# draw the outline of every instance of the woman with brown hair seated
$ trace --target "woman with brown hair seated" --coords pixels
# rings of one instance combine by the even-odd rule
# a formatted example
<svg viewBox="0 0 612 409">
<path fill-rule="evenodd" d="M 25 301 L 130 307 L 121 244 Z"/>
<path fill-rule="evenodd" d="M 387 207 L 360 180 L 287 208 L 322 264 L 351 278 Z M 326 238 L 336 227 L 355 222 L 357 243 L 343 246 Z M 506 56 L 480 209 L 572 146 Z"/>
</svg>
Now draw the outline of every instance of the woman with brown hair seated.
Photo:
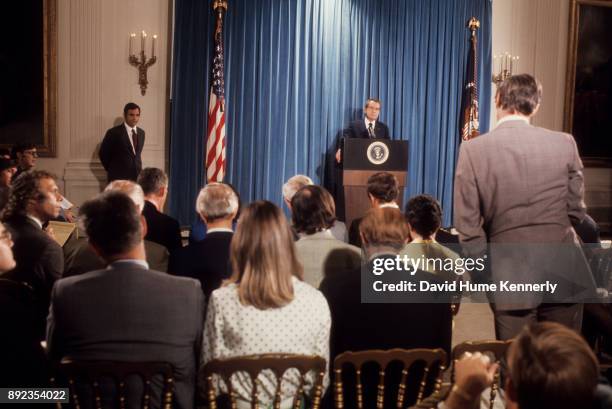
<svg viewBox="0 0 612 409">
<path fill-rule="evenodd" d="M 442 348 L 450 354 L 451 338 L 451 311 L 448 303 L 393 303 L 393 294 L 385 294 L 387 298 L 377 303 L 362 303 L 362 285 L 366 285 L 361 268 L 353 271 L 327 276 L 321 284 L 320 288 L 328 301 L 332 316 L 332 327 L 330 345 L 332 361 L 338 355 L 346 351 L 358 351 L 378 349 L 384 350 L 396 348 L 408 349 L 417 348 Z M 369 211 L 361 222 L 359 228 L 365 254 L 364 266 L 366 274 L 370 274 L 373 263 L 378 259 L 394 261 L 408 239 L 408 226 L 402 213 L 396 208 L 376 208 Z M 375 387 L 379 372 L 374 371 L 364 375 L 364 384 L 369 383 L 369 391 L 374 390 L 374 395 L 365 390 L 365 407 L 375 407 Z M 409 272 L 399 271 L 385 271 L 383 278 L 397 273 L 402 279 L 411 280 Z M 345 407 L 353 407 L 354 393 L 349 392 L 347 387 L 345 395 Z M 392 379 L 396 374 L 399 378 L 399 371 L 392 372 L 384 379 Z M 385 402 L 390 403 L 394 400 L 385 398 Z"/>
<path fill-rule="evenodd" d="M 233 272 L 231 278 L 220 288 L 214 291 L 209 302 L 204 333 L 202 357 L 204 364 L 212 359 L 271 353 L 317 355 L 329 360 L 330 313 L 325 299 L 320 292 L 302 281 L 302 268 L 297 259 L 291 232 L 282 211 L 272 203 L 265 201 L 257 201 L 246 207 L 239 220 L 230 248 L 230 258 Z M 239 407 L 247 405 L 253 385 L 248 375 L 243 373 L 233 377 L 233 390 L 238 399 Z M 274 398 L 276 383 L 274 374 L 263 372 L 258 379 L 261 404 L 270 404 Z M 288 371 L 283 380 L 282 396 L 283 400 L 281 407 L 291 407 L 293 397 L 299 386 L 299 375 L 295 372 Z M 315 377 L 308 377 L 304 392 L 308 394 Z M 324 387 L 328 383 L 325 376 Z"/>
</svg>

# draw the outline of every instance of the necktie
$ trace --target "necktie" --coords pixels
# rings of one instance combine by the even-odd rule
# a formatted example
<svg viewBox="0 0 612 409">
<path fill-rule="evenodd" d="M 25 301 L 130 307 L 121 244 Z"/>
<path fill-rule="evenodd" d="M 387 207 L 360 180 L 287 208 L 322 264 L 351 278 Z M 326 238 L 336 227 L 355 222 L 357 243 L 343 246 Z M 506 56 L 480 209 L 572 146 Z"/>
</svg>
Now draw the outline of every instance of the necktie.
<svg viewBox="0 0 612 409">
<path fill-rule="evenodd" d="M 137 133 L 136 132 L 133 128 L 132 130 L 132 140 L 135 154 L 136 154 L 138 147 Z"/>
<path fill-rule="evenodd" d="M 368 126 L 368 130 L 369 136 L 370 138 L 374 138 L 375 136 L 373 128 L 373 124 L 370 122 Z"/>
</svg>

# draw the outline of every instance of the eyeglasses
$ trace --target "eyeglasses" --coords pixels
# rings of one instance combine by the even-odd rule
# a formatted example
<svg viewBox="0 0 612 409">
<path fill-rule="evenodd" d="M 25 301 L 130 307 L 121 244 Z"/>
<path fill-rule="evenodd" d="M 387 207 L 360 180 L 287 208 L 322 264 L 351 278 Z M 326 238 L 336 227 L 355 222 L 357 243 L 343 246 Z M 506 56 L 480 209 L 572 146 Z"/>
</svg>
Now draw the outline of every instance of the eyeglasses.
<svg viewBox="0 0 612 409">
<path fill-rule="evenodd" d="M 33 156 L 34 157 L 38 157 L 38 154 L 36 150 L 25 150 L 24 152 L 23 150 L 23 154 L 28 154 Z"/>
</svg>

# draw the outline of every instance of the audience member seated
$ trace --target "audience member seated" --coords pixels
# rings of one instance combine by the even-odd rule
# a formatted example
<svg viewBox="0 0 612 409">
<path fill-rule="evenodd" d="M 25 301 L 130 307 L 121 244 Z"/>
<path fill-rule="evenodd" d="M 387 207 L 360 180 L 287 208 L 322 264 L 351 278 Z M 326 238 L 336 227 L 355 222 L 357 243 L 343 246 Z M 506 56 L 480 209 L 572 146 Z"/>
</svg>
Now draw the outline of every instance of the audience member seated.
<svg viewBox="0 0 612 409">
<path fill-rule="evenodd" d="M 12 148 L 11 155 L 14 160 L 16 164 L 16 171 L 13 177 L 13 181 L 21 174 L 26 171 L 32 170 L 35 166 L 38 156 L 36 146 L 35 144 L 27 142 L 23 143 L 19 143 L 15 144 Z"/>
<path fill-rule="evenodd" d="M 440 227 L 442 218 L 442 211 L 440 205 L 437 200 L 428 195 L 419 195 L 410 199 L 406 205 L 405 214 L 409 229 L 411 241 L 403 248 L 400 254 L 405 255 L 412 259 L 418 259 L 424 257 L 427 259 L 440 259 L 444 260 L 449 259 L 455 260 L 459 258 L 459 255 L 436 241 L 436 235 Z M 456 274 L 443 270 L 435 270 L 436 266 L 429 263 L 424 270 L 434 274 L 438 274 L 444 279 L 455 280 L 461 277 Z"/>
<path fill-rule="evenodd" d="M 87 272 L 104 268 L 106 265 L 105 260 L 98 256 L 88 244 L 86 237 L 81 236 L 76 238 L 73 234 L 64 246 L 65 268 L 64 277 L 68 277 L 82 274 Z M 160 244 L 144 240 L 146 256 L 146 260 L 152 270 L 164 272 L 168 270 L 169 257 L 167 249 Z M 115 180 L 105 188 L 105 192 L 114 191 L 122 192 L 130 197 L 141 213 L 144 206 L 144 195 L 141 187 L 132 181 L 122 180 Z"/>
<path fill-rule="evenodd" d="M 551 322 L 541 322 L 525 327 L 510 346 L 507 359 L 508 363 L 505 386 L 506 407 L 512 409 L 568 409 L 602 407 L 601 402 L 606 401 L 609 405 L 610 387 L 597 384 L 599 372 L 598 363 L 595 356 L 586 343 L 578 334 L 560 324 Z M 492 384 L 496 366 L 485 356 L 474 354 L 459 360 L 455 368 L 456 381 L 444 403 L 440 404 L 438 408 L 457 409 L 473 409 L 480 398 L 481 393 Z"/>
<path fill-rule="evenodd" d="M 40 387 L 48 384 L 49 376 L 47 369 L 45 354 L 41 346 L 38 330 L 31 324 L 37 320 L 38 311 L 36 311 L 31 288 L 25 284 L 4 279 L 2 274 L 14 268 L 16 264 L 11 249 L 13 244 L 10 232 L 0 223 L 0 325 L 3 329 L 3 333 L 0 339 L 0 387 Z"/>
<path fill-rule="evenodd" d="M 231 274 L 230 261 L 230 244 L 233 236 L 232 223 L 238 211 L 238 199 L 232 188 L 225 184 L 219 183 L 210 183 L 201 190 L 196 201 L 196 209 L 207 227 L 207 233 L 203 240 L 189 245 L 178 253 L 173 273 L 198 279 L 201 285 L 207 300 L 208 300 L 212 291 L 220 287 L 223 280 L 228 278 Z"/>
<path fill-rule="evenodd" d="M 449 303 L 433 303 L 429 304 L 413 303 L 361 303 L 361 267 L 353 271 L 326 276 L 320 287 L 329 304 L 332 317 L 332 326 L 330 344 L 331 360 L 345 351 L 360 351 L 364 350 L 401 348 L 405 349 L 418 348 L 443 348 L 449 355 L 451 346 L 452 320 L 451 309 Z M 359 225 L 367 264 L 363 267 L 371 269 L 375 258 L 395 259 L 406 242 L 409 232 L 405 219 L 399 209 L 391 208 L 370 209 Z M 370 389 L 375 385 L 378 378 L 378 371 L 364 372 L 364 379 Z M 345 389 L 345 407 L 354 407 L 354 391 L 350 387 Z M 398 281 L 405 278 L 406 271 L 386 271 L 385 275 L 398 273 Z M 399 372 L 392 372 L 387 376 L 393 379 L 399 379 Z M 385 402 L 393 402 L 390 396 Z"/>
<path fill-rule="evenodd" d="M 18 143 L 13 146 L 12 151 L 12 156 L 15 161 L 16 169 L 12 178 L 13 181 L 21 174 L 24 172 L 34 170 L 38 156 L 37 152 L 36 145 L 32 143 L 27 142 L 25 143 Z M 60 205 L 60 213 L 51 219 L 64 222 L 74 222 L 74 217 L 72 213 L 73 204 L 71 203 L 62 195 L 58 191 L 57 195 L 57 199 Z"/>
<path fill-rule="evenodd" d="M 283 199 L 290 212 L 293 212 L 291 203 L 292 199 L 296 192 L 305 186 L 315 185 L 311 178 L 305 175 L 299 175 L 299 174 L 290 178 L 282 187 Z M 341 221 L 336 219 L 329 230 L 335 239 L 348 243 L 348 233 L 345 224 Z M 294 230 L 296 240 L 299 238 Z"/>
<path fill-rule="evenodd" d="M 6 205 L 8 201 L 10 191 L 10 187 L 13 174 L 16 172 L 16 168 L 14 164 L 11 159 L 4 157 L 0 156 L 0 214 Z"/>
<path fill-rule="evenodd" d="M 196 210 L 196 218 L 192 223 L 190 231 L 188 240 L 189 244 L 197 243 L 205 238 L 207 231 L 206 225 Z M 238 200 L 238 210 L 236 215 L 232 221 L 232 230 L 235 230 L 238 218 L 239 218 L 242 205 L 241 206 L 240 194 L 230 183 L 225 184 L 232 189 Z"/>
<path fill-rule="evenodd" d="M 49 220 L 58 216 L 60 208 L 57 198 L 57 186 L 53 175 L 45 171 L 35 170 L 22 173 L 12 184 L 8 203 L 3 214 L 3 220 L 14 241 L 13 251 L 17 266 L 12 270 L 6 273 L 3 277 L 19 282 L 24 282 L 33 288 L 36 300 L 38 315 L 37 322 L 31 324 L 37 329 L 40 340 L 44 339 L 44 324 L 49 306 L 49 299 L 52 287 L 56 280 L 61 277 L 64 269 L 64 262 L 62 250 L 55 240 L 43 229 L 43 225 Z"/>
<path fill-rule="evenodd" d="M 393 208 L 400 209 L 396 202 L 399 192 L 399 188 L 397 179 L 393 174 L 386 172 L 380 172 L 369 176 L 367 183 L 367 192 L 372 208 Z M 349 243 L 358 247 L 362 246 L 359 226 L 363 218 L 357 218 L 351 223 L 349 231 Z"/>
<path fill-rule="evenodd" d="M 142 188 L 145 200 L 142 213 L 147 222 L 147 233 L 144 239 L 163 245 L 171 253 L 182 247 L 182 243 L 180 226 L 177 220 L 167 215 L 162 212 L 165 204 L 168 192 L 168 177 L 161 169 L 155 168 L 146 168 L 138 175 L 138 183 Z"/>
<path fill-rule="evenodd" d="M 197 360 L 202 332 L 203 296 L 198 281 L 188 278 L 176 277 L 150 270 L 146 261 L 143 240 L 146 230 L 146 225 L 133 201 L 122 192 L 109 191 L 83 204 L 80 213 L 91 247 L 108 264 L 108 268 L 60 280 L 54 286 L 48 320 L 47 343 L 50 358 L 56 363 L 66 357 L 76 361 L 97 360 L 139 362 L 158 361 L 170 363 L 174 367 L 175 405 L 180 408 L 193 408 Z M 160 407 L 161 384 L 153 382 L 152 407 Z M 128 392 L 128 407 L 137 407 L 142 395 Z M 139 389 L 139 385 L 128 385 L 128 391 Z M 102 402 L 102 406 L 108 406 L 111 402 Z M 101 385 L 105 397 L 104 390 L 106 383 Z"/>
<path fill-rule="evenodd" d="M 257 201 L 244 208 L 231 244 L 230 255 L 233 271 L 232 277 L 220 289 L 214 290 L 208 306 L 202 353 L 204 364 L 212 359 L 269 353 L 289 353 L 321 356 L 329 360 L 329 343 L 330 315 L 327 303 L 319 291 L 302 282 L 302 268 L 297 259 L 290 229 L 282 211 L 270 202 Z M 267 408 L 274 398 L 276 383 L 273 375 L 263 372 L 258 379 L 260 403 Z M 247 374 L 234 377 L 233 388 L 241 407 L 249 407 L 250 395 L 252 384 Z M 298 383 L 298 373 L 287 371 L 282 392 L 282 408 L 290 408 Z M 310 377 L 304 386 L 307 395 L 312 387 L 314 378 Z M 206 389 L 201 386 L 201 394 Z M 324 386 L 328 383 L 326 375 Z"/>
<path fill-rule="evenodd" d="M 291 203 L 293 227 L 300 237 L 295 244 L 298 258 L 304 269 L 304 281 L 317 288 L 324 276 L 343 271 L 353 271 L 361 266 L 361 253 L 360 249 L 337 239 L 333 236 L 330 229 L 335 221 L 335 205 L 331 194 L 321 186 L 309 185 L 302 188 L 293 196 Z"/>
</svg>

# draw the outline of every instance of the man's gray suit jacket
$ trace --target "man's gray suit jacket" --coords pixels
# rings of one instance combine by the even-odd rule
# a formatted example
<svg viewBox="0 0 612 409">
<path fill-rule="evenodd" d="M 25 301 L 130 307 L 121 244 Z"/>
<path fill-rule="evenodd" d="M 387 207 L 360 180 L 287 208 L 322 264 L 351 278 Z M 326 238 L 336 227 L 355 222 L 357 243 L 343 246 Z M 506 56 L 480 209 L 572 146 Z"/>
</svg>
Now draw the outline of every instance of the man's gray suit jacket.
<svg viewBox="0 0 612 409">
<path fill-rule="evenodd" d="M 112 263 L 109 268 L 59 280 L 53 288 L 47 328 L 47 338 L 49 354 L 52 360 L 57 361 L 67 357 L 76 360 L 102 360 L 139 362 L 162 361 L 172 364 L 175 374 L 175 406 L 184 409 L 193 407 L 196 375 L 198 365 L 203 325 L 204 297 L 198 281 L 193 279 L 178 277 L 147 269 L 133 262 Z M 161 388 L 161 379 L 154 383 L 153 407 L 157 406 Z"/>
<path fill-rule="evenodd" d="M 522 244 L 542 243 L 546 246 L 567 243 L 571 249 L 577 241 L 569 216 L 581 220 L 585 217 L 583 166 L 574 140 L 571 135 L 533 126 L 522 120 L 511 120 L 499 124 L 493 131 L 461 144 L 455 178 L 454 199 L 454 225 L 460 235 L 460 241 L 476 254 L 485 249 L 487 243 Z M 526 250 L 530 254 L 519 254 L 498 263 L 492 259 L 492 277 L 528 282 L 541 275 L 540 270 L 547 261 L 539 258 L 543 252 Z M 590 280 L 590 272 L 580 253 L 562 255 L 576 264 L 574 274 L 588 284 Z M 525 295 L 519 302 L 506 306 L 498 303 L 498 309 L 525 309 L 537 306 L 541 300 Z M 545 247 L 533 245 L 532 249 Z"/>
</svg>

